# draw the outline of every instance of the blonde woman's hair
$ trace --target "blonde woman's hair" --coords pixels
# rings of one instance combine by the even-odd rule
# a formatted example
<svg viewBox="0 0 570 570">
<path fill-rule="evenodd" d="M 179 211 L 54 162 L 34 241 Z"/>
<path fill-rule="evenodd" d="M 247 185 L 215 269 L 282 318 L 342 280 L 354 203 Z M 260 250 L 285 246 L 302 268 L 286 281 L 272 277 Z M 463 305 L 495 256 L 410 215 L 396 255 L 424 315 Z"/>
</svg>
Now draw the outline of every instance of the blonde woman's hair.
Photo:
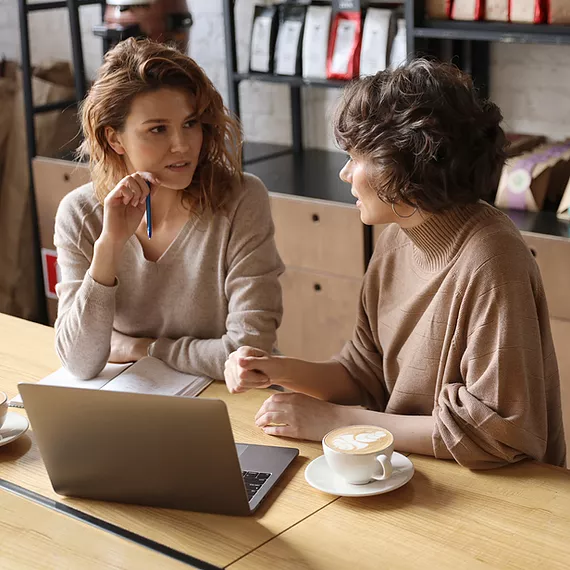
<svg viewBox="0 0 570 570">
<path fill-rule="evenodd" d="M 241 159 L 242 136 L 240 126 L 225 107 L 221 96 L 200 66 L 189 57 L 166 45 L 146 40 L 137 40 L 130 38 L 120 43 L 107 53 L 93 85 L 80 108 L 80 113 L 84 140 L 77 153 L 82 160 L 88 157 L 93 184 L 98 200 L 102 203 L 106 196 L 122 178 L 128 174 L 123 158 L 112 149 L 105 134 L 106 126 L 122 133 L 133 101 L 136 96 L 166 87 L 180 89 L 189 93 L 195 102 L 196 118 L 201 124 L 203 132 L 203 142 L 192 183 L 184 190 L 183 201 L 193 211 L 203 212 L 207 210 L 214 212 L 221 208 L 225 199 L 235 183 L 243 178 Z"/>
</svg>

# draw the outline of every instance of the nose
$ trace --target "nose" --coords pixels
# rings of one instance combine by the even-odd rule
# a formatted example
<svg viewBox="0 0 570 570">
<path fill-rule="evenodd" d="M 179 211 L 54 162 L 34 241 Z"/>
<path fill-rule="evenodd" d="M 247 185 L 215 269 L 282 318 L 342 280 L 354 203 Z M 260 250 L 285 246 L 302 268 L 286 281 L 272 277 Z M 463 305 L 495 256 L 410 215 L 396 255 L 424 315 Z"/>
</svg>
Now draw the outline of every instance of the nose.
<svg viewBox="0 0 570 570">
<path fill-rule="evenodd" d="M 189 148 L 190 144 L 189 140 L 190 138 L 188 130 L 183 129 L 179 129 L 174 132 L 171 139 L 171 151 L 173 154 L 186 152 Z"/>
<path fill-rule="evenodd" d="M 351 168 L 352 163 L 349 159 L 339 173 L 339 176 L 342 181 L 350 184 L 352 179 L 352 166 Z"/>
</svg>

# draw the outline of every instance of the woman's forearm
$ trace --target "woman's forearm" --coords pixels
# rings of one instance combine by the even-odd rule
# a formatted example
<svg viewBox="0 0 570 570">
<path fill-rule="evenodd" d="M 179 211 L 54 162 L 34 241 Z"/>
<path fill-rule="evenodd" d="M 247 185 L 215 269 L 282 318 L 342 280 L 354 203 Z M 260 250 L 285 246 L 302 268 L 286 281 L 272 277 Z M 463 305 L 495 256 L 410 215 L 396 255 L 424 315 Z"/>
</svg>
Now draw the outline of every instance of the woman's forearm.
<svg viewBox="0 0 570 570">
<path fill-rule="evenodd" d="M 118 262 L 122 253 L 122 247 L 119 247 L 112 243 L 99 239 L 94 243 L 94 255 L 89 270 L 91 277 L 98 283 L 107 287 L 111 287 L 115 284 Z"/>
<path fill-rule="evenodd" d="M 434 456 L 434 449 L 432 440 L 434 429 L 434 421 L 432 416 L 401 415 L 377 412 L 358 408 L 347 408 L 343 412 L 343 422 L 347 425 L 375 425 L 386 429 L 394 435 L 395 446 L 398 451 Z"/>
<path fill-rule="evenodd" d="M 283 361 L 279 364 L 282 371 L 280 382 L 285 388 L 330 402 L 348 405 L 357 405 L 361 403 L 362 395 L 360 388 L 353 379 L 345 368 L 338 361 L 313 362 L 287 357 L 273 357 Z"/>
</svg>

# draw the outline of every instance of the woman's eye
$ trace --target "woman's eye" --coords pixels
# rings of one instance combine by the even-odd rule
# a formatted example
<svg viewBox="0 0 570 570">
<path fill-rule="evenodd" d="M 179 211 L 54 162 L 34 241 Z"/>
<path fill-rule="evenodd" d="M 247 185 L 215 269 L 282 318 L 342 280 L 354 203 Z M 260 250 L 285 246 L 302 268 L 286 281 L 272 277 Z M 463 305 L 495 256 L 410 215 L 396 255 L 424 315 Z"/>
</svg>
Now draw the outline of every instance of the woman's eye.
<svg viewBox="0 0 570 570">
<path fill-rule="evenodd" d="M 154 127 L 151 129 L 150 130 L 151 133 L 156 133 L 156 134 L 160 133 L 165 132 L 166 128 L 164 125 L 160 125 L 155 127 Z"/>
<path fill-rule="evenodd" d="M 191 128 L 193 127 L 197 124 L 197 120 L 189 120 L 183 125 L 187 128 Z"/>
</svg>

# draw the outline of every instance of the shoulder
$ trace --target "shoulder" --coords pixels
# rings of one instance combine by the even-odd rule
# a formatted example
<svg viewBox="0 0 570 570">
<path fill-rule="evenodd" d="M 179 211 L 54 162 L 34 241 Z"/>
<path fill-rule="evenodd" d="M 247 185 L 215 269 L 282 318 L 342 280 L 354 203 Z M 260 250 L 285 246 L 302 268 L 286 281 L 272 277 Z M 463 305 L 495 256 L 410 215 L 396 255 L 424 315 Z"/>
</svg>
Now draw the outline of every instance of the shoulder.
<svg viewBox="0 0 570 570">
<path fill-rule="evenodd" d="M 262 181 L 254 175 L 245 173 L 241 182 L 236 182 L 233 187 L 228 201 L 226 207 L 227 214 L 231 221 L 236 217 L 249 219 L 270 216 L 269 199 L 268 190 Z"/>
<path fill-rule="evenodd" d="M 98 236 L 102 228 L 103 210 L 101 205 L 97 200 L 92 183 L 88 183 L 74 190 L 65 196 L 59 204 L 56 216 L 55 227 L 56 233 L 79 236 L 85 232 L 94 236 Z"/>
<path fill-rule="evenodd" d="M 509 218 L 503 213 L 490 206 L 486 205 L 491 215 L 482 222 L 473 228 L 471 234 L 462 251 L 458 262 L 476 274 L 488 275 L 490 273 L 498 274 L 512 273 L 520 274 L 536 273 L 537 265 L 528 246 L 525 242 L 520 232 Z"/>
</svg>

